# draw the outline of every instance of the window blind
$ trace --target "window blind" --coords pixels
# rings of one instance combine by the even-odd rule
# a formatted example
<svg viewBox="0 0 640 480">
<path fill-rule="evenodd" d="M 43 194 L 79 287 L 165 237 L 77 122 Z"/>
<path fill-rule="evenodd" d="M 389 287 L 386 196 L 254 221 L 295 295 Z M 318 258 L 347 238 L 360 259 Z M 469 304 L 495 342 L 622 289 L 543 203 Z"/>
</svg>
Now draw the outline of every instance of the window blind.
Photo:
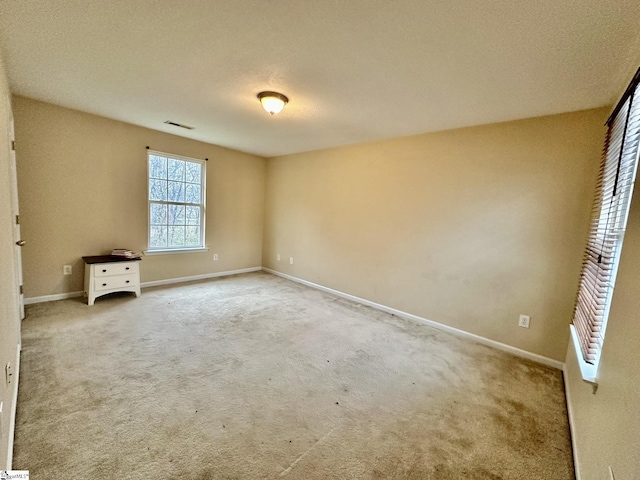
<svg viewBox="0 0 640 480">
<path fill-rule="evenodd" d="M 615 279 L 638 162 L 638 146 L 640 138 L 640 68 L 607 122 L 607 129 L 591 217 L 590 231 L 583 261 L 579 287 L 574 313 L 573 322 L 580 344 L 584 361 L 596 366 L 602 346 Z"/>
</svg>

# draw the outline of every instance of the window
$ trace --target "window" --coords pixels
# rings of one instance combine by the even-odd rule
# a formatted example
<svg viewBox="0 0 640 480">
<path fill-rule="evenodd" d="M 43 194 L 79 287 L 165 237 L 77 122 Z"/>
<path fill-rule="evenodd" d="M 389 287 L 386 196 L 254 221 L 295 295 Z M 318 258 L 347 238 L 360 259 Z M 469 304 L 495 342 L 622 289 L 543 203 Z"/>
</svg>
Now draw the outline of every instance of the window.
<svg viewBox="0 0 640 480">
<path fill-rule="evenodd" d="M 149 247 L 149 251 L 188 250 L 204 248 L 205 230 L 205 161 L 156 152 L 148 151 Z"/>
<path fill-rule="evenodd" d="M 583 265 L 571 331 L 576 350 L 581 355 L 579 359 L 583 379 L 595 383 L 615 281 L 636 173 L 638 160 L 638 146 L 640 139 L 640 68 L 607 122 L 608 129 L 605 140 L 592 213 L 590 232 L 583 260 Z"/>
</svg>

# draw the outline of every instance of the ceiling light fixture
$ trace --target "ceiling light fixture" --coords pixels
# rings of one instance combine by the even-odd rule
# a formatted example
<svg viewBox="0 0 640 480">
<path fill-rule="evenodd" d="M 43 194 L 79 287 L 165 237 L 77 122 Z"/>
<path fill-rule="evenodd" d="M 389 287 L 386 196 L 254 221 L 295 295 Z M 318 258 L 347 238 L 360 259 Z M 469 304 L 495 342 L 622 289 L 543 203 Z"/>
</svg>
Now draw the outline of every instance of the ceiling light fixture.
<svg viewBox="0 0 640 480">
<path fill-rule="evenodd" d="M 281 111 L 288 102 L 288 98 L 280 93 L 269 91 L 265 91 L 263 92 L 259 92 L 257 96 L 265 110 L 266 111 L 273 116 Z"/>
</svg>

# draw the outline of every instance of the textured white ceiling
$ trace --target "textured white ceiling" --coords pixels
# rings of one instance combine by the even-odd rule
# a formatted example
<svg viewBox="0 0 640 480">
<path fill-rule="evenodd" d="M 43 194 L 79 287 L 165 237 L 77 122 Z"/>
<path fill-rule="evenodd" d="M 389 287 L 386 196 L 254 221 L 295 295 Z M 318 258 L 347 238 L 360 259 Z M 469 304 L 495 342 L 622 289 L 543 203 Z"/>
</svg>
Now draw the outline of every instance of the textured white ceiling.
<svg viewBox="0 0 640 480">
<path fill-rule="evenodd" d="M 620 93 L 621 82 L 628 73 L 631 52 L 638 47 L 640 18 L 639 0 L 291 0 L 1 0 L 0 5 L 0 38 L 12 90 L 18 94 L 175 134 L 265 156 L 284 154 L 439 130 L 577 110 L 611 104 Z M 273 118 L 263 111 L 255 95 L 262 90 L 276 90 L 291 98 L 283 113 Z M 166 119 L 196 127 L 192 132 L 163 124 Z"/>
</svg>

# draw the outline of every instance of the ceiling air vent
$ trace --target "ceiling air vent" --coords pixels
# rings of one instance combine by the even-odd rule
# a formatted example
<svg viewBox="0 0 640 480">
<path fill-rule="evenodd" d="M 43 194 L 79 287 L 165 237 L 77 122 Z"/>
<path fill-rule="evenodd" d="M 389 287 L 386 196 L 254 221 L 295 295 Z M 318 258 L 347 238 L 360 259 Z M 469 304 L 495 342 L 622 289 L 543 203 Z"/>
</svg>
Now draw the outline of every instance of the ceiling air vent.
<svg viewBox="0 0 640 480">
<path fill-rule="evenodd" d="M 170 125 L 186 129 L 191 130 L 195 129 L 195 127 L 190 126 L 182 124 L 167 120 L 163 123 Z"/>
</svg>

